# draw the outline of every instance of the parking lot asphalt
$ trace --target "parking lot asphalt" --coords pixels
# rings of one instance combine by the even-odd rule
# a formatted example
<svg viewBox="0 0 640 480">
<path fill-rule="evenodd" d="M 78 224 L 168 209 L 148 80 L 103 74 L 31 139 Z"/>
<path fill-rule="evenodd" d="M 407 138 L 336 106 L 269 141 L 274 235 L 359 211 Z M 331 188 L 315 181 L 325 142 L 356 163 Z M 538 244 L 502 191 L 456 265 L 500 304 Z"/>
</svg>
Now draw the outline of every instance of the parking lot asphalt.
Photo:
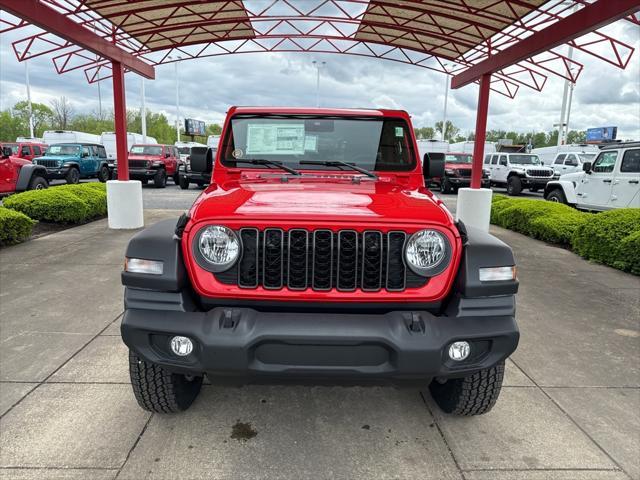
<svg viewBox="0 0 640 480">
<path fill-rule="evenodd" d="M 640 479 L 640 279 L 603 266 L 590 264 L 568 251 L 493 226 L 491 231 L 513 247 L 519 266 L 518 321 L 522 334 L 520 346 L 508 363 L 505 386 L 496 407 L 484 417 L 458 418 L 441 413 L 426 393 L 391 388 L 272 386 L 221 387 L 207 384 L 189 412 L 175 415 L 152 415 L 137 407 L 129 384 L 126 349 L 119 336 L 123 289 L 119 279 L 126 242 L 136 232 L 108 230 L 105 219 L 0 250 L 0 479 L 156 479 L 355 478 L 506 480 L 603 480 Z M 145 189 L 145 224 L 178 216 L 200 192 L 170 187 L 164 190 Z M 233 427 L 239 423 L 249 423 L 258 435 L 244 439 L 232 438 Z M 174 210 L 153 209 L 150 205 L 170 205 Z M 453 208 L 455 195 L 441 196 Z"/>
</svg>

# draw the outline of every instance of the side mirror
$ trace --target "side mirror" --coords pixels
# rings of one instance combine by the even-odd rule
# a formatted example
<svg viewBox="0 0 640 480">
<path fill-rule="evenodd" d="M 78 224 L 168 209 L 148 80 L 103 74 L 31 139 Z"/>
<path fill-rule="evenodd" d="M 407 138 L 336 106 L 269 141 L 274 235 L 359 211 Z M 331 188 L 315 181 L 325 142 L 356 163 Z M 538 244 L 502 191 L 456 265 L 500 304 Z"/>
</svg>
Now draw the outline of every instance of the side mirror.
<svg viewBox="0 0 640 480">
<path fill-rule="evenodd" d="M 445 164 L 445 153 L 432 152 L 424 155 L 423 160 L 423 175 L 425 179 L 440 178 L 444 176 Z"/>
<path fill-rule="evenodd" d="M 582 170 L 587 173 L 591 173 L 592 167 L 592 163 L 590 162 L 584 162 L 582 165 Z"/>
<path fill-rule="evenodd" d="M 2 148 L 1 157 L 2 159 L 6 159 L 10 157 L 12 152 L 11 148 L 9 147 L 4 147 Z"/>
</svg>

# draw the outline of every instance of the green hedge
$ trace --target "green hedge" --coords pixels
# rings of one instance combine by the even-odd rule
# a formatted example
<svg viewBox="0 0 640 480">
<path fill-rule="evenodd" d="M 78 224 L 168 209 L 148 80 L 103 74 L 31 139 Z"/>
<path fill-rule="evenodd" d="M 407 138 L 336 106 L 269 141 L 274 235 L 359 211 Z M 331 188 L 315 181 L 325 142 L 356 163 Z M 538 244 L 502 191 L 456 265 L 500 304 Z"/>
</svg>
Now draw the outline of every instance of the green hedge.
<svg viewBox="0 0 640 480">
<path fill-rule="evenodd" d="M 2 201 L 5 207 L 25 214 L 33 219 L 50 222 L 69 223 L 81 223 L 96 217 L 103 216 L 107 213 L 106 189 L 104 185 L 91 183 L 58 186 L 42 190 L 33 190 L 13 195 Z"/>
<path fill-rule="evenodd" d="M 492 202 L 491 223 L 545 241 L 572 247 L 575 252 L 587 259 L 606 264 L 625 271 L 640 275 L 640 209 L 621 209 L 595 214 L 579 211 L 571 207 L 558 203 L 494 195 Z"/>
<path fill-rule="evenodd" d="M 574 235 L 572 245 L 575 252 L 587 259 L 606 264 L 625 271 L 629 271 L 640 276 L 640 208 L 629 208 L 609 211 L 596 215 L 588 222 L 578 228 Z"/>
<path fill-rule="evenodd" d="M 9 245 L 21 242 L 30 237 L 33 227 L 37 222 L 31 219 L 27 216 L 19 212 L 2 207 L 0 207 L 0 245 Z"/>
</svg>

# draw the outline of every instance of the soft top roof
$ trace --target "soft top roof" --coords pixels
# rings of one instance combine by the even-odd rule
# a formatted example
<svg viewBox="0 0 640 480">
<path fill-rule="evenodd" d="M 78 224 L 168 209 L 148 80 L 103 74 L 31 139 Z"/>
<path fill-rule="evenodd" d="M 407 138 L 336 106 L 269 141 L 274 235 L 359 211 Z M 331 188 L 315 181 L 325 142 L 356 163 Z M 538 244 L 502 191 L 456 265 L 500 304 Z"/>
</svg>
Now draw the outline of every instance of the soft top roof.
<svg viewBox="0 0 640 480">
<path fill-rule="evenodd" d="M 383 117 L 396 117 L 409 118 L 408 112 L 401 110 L 373 109 L 328 108 L 304 107 L 270 107 L 260 106 L 256 107 L 244 106 L 234 106 L 229 109 L 228 115 L 250 114 L 273 115 L 308 115 L 331 116 L 360 116 Z"/>
</svg>

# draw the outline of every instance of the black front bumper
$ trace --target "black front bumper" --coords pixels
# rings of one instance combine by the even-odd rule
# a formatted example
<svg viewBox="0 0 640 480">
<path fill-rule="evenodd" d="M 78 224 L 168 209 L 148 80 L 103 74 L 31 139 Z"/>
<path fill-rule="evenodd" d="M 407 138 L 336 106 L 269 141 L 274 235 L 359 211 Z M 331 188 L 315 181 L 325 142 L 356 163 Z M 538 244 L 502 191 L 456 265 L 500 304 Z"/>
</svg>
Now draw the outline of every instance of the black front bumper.
<svg viewBox="0 0 640 480">
<path fill-rule="evenodd" d="M 133 169 L 129 168 L 129 178 L 132 180 L 149 180 L 154 178 L 158 171 L 158 169 L 141 169 L 137 168 Z M 111 170 L 111 177 L 116 180 L 117 177 L 117 168 Z"/>
<path fill-rule="evenodd" d="M 129 308 L 138 302 L 129 296 L 131 305 L 125 311 L 121 329 L 123 339 L 129 348 L 146 360 L 178 373 L 202 374 L 244 382 L 284 380 L 326 380 L 353 383 L 424 383 L 435 377 L 456 377 L 465 376 L 491 366 L 509 356 L 517 348 L 519 333 L 514 317 L 509 311 L 514 297 L 506 299 L 507 305 L 494 309 L 495 316 L 474 316 L 473 307 L 455 317 L 435 315 L 426 311 L 394 311 L 378 314 L 264 312 L 249 308 L 217 307 L 207 312 L 158 310 Z M 448 358 L 448 346 L 457 339 L 471 342 L 471 356 L 463 362 L 456 362 Z M 170 351 L 170 340 L 174 335 L 187 336 L 194 342 L 194 351 L 186 357 L 178 357 Z"/>
<path fill-rule="evenodd" d="M 446 178 L 451 185 L 457 187 L 469 187 L 471 183 L 471 177 L 459 177 L 447 176 Z M 482 188 L 489 188 L 489 178 L 483 177 L 481 180 L 481 184 Z"/>
<path fill-rule="evenodd" d="M 548 182 L 553 180 L 553 177 L 543 178 L 520 177 L 522 185 L 525 187 L 544 188 Z"/>
<path fill-rule="evenodd" d="M 60 167 L 58 168 L 47 168 L 46 178 L 49 180 L 54 179 L 65 179 L 69 171 L 70 167 Z"/>
</svg>

